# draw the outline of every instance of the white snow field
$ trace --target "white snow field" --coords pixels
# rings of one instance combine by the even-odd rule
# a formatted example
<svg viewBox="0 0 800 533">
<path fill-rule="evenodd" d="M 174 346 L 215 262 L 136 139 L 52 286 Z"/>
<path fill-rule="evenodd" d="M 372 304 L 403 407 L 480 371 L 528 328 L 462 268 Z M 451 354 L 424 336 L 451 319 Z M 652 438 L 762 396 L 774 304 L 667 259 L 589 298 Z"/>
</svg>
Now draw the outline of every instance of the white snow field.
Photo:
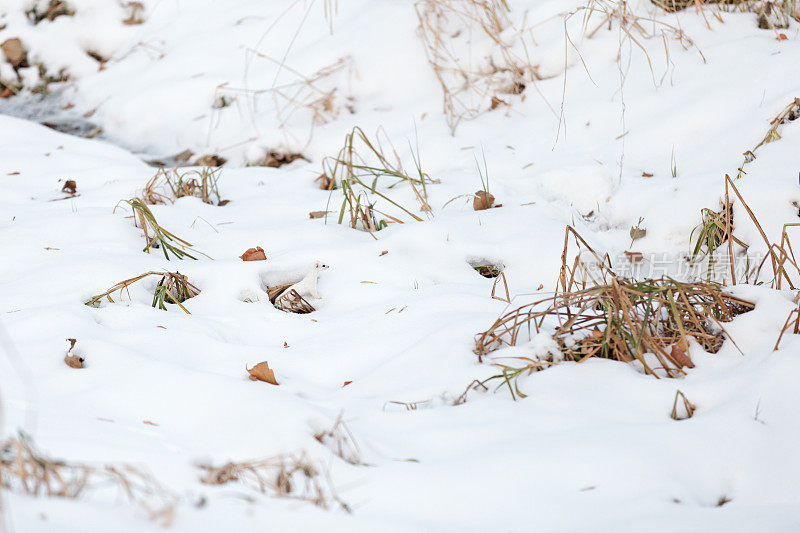
<svg viewBox="0 0 800 533">
<path fill-rule="evenodd" d="M 644 373 L 641 366 L 598 357 L 556 364 L 518 378 L 519 396 L 497 379 L 457 400 L 473 382 L 495 376 L 511 356 L 560 359 L 559 345 L 545 332 L 477 359 L 475 337 L 505 312 L 555 291 L 567 225 L 620 269 L 631 268 L 623 252 L 642 253 L 637 276 L 684 276 L 705 207 L 718 212 L 729 174 L 765 236 L 732 190 L 737 255 L 758 263 L 788 224 L 799 222 L 800 110 L 800 23 L 772 14 L 766 29 L 759 28 L 758 6 L 705 4 L 670 13 L 648 1 L 506 0 L 145 0 L 139 5 L 111 0 L 65 0 L 69 12 L 33 23 L 49 1 L 0 0 L 0 43 L 19 38 L 27 61 L 0 54 L 0 244 L 0 441 L 28 434 L 44 457 L 79 464 L 147 472 L 164 492 L 128 498 L 123 489 L 99 475 L 74 499 L 38 491 L 15 474 L 13 446 L 0 449 L 2 480 L 0 530 L 7 532 L 429 531 L 800 532 L 800 339 L 791 328 L 775 343 L 796 303 L 800 272 L 777 288 L 769 260 L 758 277 L 735 285 L 723 266 L 713 273 L 726 290 L 757 305 L 725 325 L 726 340 L 717 354 L 690 342 L 691 367 L 676 379 Z M 191 196 L 149 207 L 160 225 L 192 244 L 196 259 L 165 259 L 163 246 L 144 253 L 145 240 L 125 201 L 140 196 L 160 160 L 172 166 L 183 151 L 225 158 L 217 174 L 222 207 Z M 385 176 L 361 200 L 374 205 L 379 232 L 338 223 L 344 189 L 322 190 L 318 179 L 356 125 L 412 176 L 426 173 L 425 185 Z M 181 305 L 151 306 L 159 276 L 150 276 L 93 308 L 84 303 L 117 283 L 150 271 L 179 272 L 201 291 Z M 313 314 L 286 313 L 271 305 L 265 288 L 300 280 L 317 261 L 323 262 Z M 275 466 L 263 466 L 264 491 L 250 472 L 214 485 L 200 466 L 280 458 L 311 465 L 282 481 Z M 473 269 L 482 264 L 502 265 L 512 302 Z M 473 194 L 487 183 L 499 207 L 473 211 Z M 697 409 L 689 419 L 670 417 L 678 389 Z M 247 369 L 266 360 L 279 385 L 249 379 Z M 270 152 L 303 154 L 280 168 L 260 166 Z M 260 245 L 267 260 L 243 262 L 238 256 Z M 84 368 L 64 364 L 71 338 Z M 61 192 L 67 180 L 75 180 L 77 192 Z M 336 425 L 335 437 L 314 438 Z M 442 81 L 453 97 L 445 107 Z M 783 123 L 770 122 L 787 108 Z M 647 229 L 633 241 L 633 228 Z"/>
</svg>

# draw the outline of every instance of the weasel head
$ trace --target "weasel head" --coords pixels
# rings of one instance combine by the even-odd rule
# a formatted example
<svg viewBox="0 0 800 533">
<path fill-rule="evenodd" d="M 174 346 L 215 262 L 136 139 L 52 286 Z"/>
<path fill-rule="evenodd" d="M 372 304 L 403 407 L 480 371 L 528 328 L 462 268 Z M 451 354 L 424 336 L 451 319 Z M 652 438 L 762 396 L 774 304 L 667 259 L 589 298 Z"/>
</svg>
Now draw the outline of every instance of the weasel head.
<svg viewBox="0 0 800 533">
<path fill-rule="evenodd" d="M 313 268 L 317 271 L 320 271 L 328 269 L 329 267 L 330 266 L 325 263 L 321 262 L 318 262 L 320 261 L 316 262 Z"/>
</svg>

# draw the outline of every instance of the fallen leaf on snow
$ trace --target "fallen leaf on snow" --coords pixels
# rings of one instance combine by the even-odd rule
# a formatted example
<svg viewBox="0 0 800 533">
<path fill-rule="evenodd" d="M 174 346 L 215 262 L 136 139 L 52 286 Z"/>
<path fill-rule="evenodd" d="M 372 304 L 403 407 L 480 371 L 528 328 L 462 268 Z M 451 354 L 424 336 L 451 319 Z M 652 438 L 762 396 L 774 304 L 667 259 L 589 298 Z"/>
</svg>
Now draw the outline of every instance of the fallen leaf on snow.
<svg viewBox="0 0 800 533">
<path fill-rule="evenodd" d="M 642 261 L 643 259 L 643 254 L 639 252 L 634 252 L 624 251 L 625 256 L 626 256 L 630 263 L 634 264 Z"/>
<path fill-rule="evenodd" d="M 686 352 L 683 348 L 678 345 L 681 343 L 677 343 L 672 346 L 671 353 L 671 357 L 676 363 L 682 367 L 694 368 L 695 366 Z"/>
<path fill-rule="evenodd" d="M 634 227 L 633 226 L 630 230 L 630 235 L 631 239 L 636 240 L 643 238 L 646 236 L 647 232 L 646 228 Z"/>
<path fill-rule="evenodd" d="M 64 360 L 67 365 L 72 368 L 84 368 L 84 358 L 72 353 L 76 343 L 76 339 L 71 338 L 66 340 L 71 344 L 66 353 Z"/>
<path fill-rule="evenodd" d="M 652 173 L 644 172 L 643 170 L 642 175 L 642 177 L 648 177 L 646 178 L 653 177 L 653 175 Z"/>
<path fill-rule="evenodd" d="M 77 191 L 77 184 L 75 180 L 67 180 L 63 186 L 62 188 L 62 192 L 63 192 L 74 195 Z"/>
<path fill-rule="evenodd" d="M 495 197 L 490 193 L 486 191 L 480 190 L 474 193 L 473 204 L 473 208 L 475 211 L 488 209 L 494 206 Z"/>
<path fill-rule="evenodd" d="M 20 39 L 18 38 L 11 38 L 4 41 L 0 46 L 10 65 L 14 68 L 27 67 L 27 53 L 24 48 Z"/>
<path fill-rule="evenodd" d="M 249 249 L 239 257 L 244 261 L 251 261 L 266 260 L 266 256 L 264 251 L 261 247 L 257 246 L 257 247 Z"/>
<path fill-rule="evenodd" d="M 265 361 L 255 365 L 253 368 L 246 368 L 250 375 L 250 379 L 254 381 L 263 381 L 275 385 L 279 385 L 274 375 L 274 371 L 269 368 L 268 363 Z"/>
<path fill-rule="evenodd" d="M 312 219 L 317 219 L 325 217 L 325 215 L 329 212 L 325 211 L 314 211 L 309 213 L 309 218 Z"/>
</svg>

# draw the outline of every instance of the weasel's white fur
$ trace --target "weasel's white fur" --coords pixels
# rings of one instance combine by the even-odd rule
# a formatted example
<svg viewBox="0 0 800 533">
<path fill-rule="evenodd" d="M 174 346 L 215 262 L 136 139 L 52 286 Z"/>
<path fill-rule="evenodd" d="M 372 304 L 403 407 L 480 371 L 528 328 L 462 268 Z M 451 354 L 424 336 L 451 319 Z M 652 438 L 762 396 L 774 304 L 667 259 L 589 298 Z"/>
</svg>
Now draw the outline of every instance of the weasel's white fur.
<svg viewBox="0 0 800 533">
<path fill-rule="evenodd" d="M 321 262 L 316 262 L 302 280 L 287 288 L 275 300 L 277 306 L 282 307 L 285 302 L 288 298 L 289 293 L 294 290 L 302 297 L 306 299 L 310 298 L 319 299 L 320 296 L 317 290 L 317 285 L 319 274 L 330 267 L 326 264 Z"/>
</svg>

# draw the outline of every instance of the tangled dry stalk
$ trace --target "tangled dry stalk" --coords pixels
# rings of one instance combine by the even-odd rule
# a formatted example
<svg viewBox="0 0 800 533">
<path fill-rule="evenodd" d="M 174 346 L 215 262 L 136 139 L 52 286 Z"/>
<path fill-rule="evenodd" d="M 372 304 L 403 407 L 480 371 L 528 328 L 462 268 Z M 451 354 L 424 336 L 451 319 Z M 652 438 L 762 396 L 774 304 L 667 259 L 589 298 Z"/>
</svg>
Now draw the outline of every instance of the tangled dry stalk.
<svg viewBox="0 0 800 533">
<path fill-rule="evenodd" d="M 707 256 L 709 264 L 707 278 L 710 282 L 713 274 L 713 264 L 717 259 L 715 252 L 725 245 L 726 260 L 730 268 L 730 283 L 735 285 L 737 281 L 736 272 L 734 267 L 736 254 L 733 247 L 734 243 L 745 251 L 750 247 L 734 235 L 733 208 L 734 195 L 759 233 L 766 247 L 766 254 L 758 265 L 750 265 L 748 261 L 744 279 L 738 281 L 748 283 L 766 281 L 762 275 L 765 266 L 769 267 L 766 273 L 771 287 L 780 290 L 784 288 L 794 289 L 800 286 L 800 267 L 794 253 L 789 234 L 791 228 L 800 227 L 800 223 L 787 223 L 782 226 L 780 243 L 771 243 L 761 224 L 730 176 L 726 175 L 724 180 L 725 192 L 721 203 L 723 208 L 718 212 L 705 208 L 701 211 L 702 223 L 692 231 L 692 236 L 697 230 L 698 236 L 694 246 L 693 259 L 703 255 Z"/>
<path fill-rule="evenodd" d="M 150 208 L 142 198 L 135 197 L 130 199 L 121 201 L 114 209 L 116 211 L 120 204 L 126 204 L 131 208 L 134 225 L 143 230 L 146 243 L 143 252 L 150 253 L 150 248 L 160 248 L 166 259 L 170 260 L 170 253 L 179 260 L 187 257 L 191 259 L 197 259 L 187 251 L 192 250 L 198 253 L 203 253 L 192 249 L 192 244 L 174 234 L 159 224 Z"/>
<path fill-rule="evenodd" d="M 200 293 L 200 289 L 189 282 L 186 276 L 179 273 L 150 271 L 117 283 L 107 290 L 90 298 L 84 305 L 95 307 L 99 306 L 104 298 L 110 302 L 115 303 L 112 295 L 117 292 L 122 296 L 124 290 L 130 300 L 129 286 L 149 276 L 162 276 L 154 291 L 152 307 L 167 311 L 166 303 L 177 304 L 185 313 L 191 314 L 182 303 Z"/>
<path fill-rule="evenodd" d="M 324 188 L 332 190 L 338 187 L 342 192 L 343 198 L 337 223 L 342 224 L 347 216 L 349 226 L 354 229 L 360 229 L 372 233 L 384 228 L 390 223 L 404 223 L 402 217 L 407 216 L 416 221 L 422 221 L 422 218 L 389 197 L 387 193 L 377 190 L 380 178 L 397 180 L 385 188 L 390 189 L 401 183 L 408 183 L 421 207 L 421 211 L 429 215 L 431 211 L 427 197 L 427 185 L 435 182 L 422 169 L 418 151 L 410 146 L 411 154 L 414 162 L 415 172 L 406 171 L 399 155 L 383 130 L 379 129 L 374 138 L 370 139 L 360 127 L 355 127 L 346 135 L 343 147 L 335 157 L 326 157 L 323 161 L 323 173 L 320 177 Z M 377 208 L 373 196 L 399 211 L 393 215 Z M 381 140 L 382 136 L 389 147 L 385 149 Z M 384 218 L 379 220 L 377 216 L 381 214 Z"/>
<path fill-rule="evenodd" d="M 738 170 L 736 179 L 740 178 L 745 174 L 744 167 L 748 164 L 756 159 L 756 153 L 761 146 L 781 139 L 780 129 L 788 122 L 792 122 L 800 116 L 800 98 L 794 98 L 791 102 L 778 113 L 770 122 L 770 126 L 762 140 L 753 148 L 744 152 L 744 159 Z"/>
<path fill-rule="evenodd" d="M 314 438 L 333 452 L 336 456 L 349 463 L 354 465 L 361 464 L 361 452 L 352 434 L 343 419 L 343 415 L 340 414 L 331 428 L 315 433 Z"/>
<path fill-rule="evenodd" d="M 556 293 L 512 309 L 496 320 L 492 326 L 475 337 L 475 352 L 481 361 L 503 346 L 515 346 L 527 343 L 540 334 L 553 340 L 544 352 L 521 357 L 494 358 L 493 363 L 501 372 L 482 381 L 474 381 L 455 403 L 463 403 L 469 390 L 486 389 L 487 382 L 497 382 L 507 387 L 514 398 L 525 396 L 518 387 L 518 378 L 564 361 L 584 362 L 594 356 L 633 364 L 647 374 L 657 377 L 678 377 L 694 366 L 688 353 L 691 339 L 707 352 L 716 353 L 728 337 L 723 324 L 755 307 L 753 303 L 725 292 L 720 284 L 709 282 L 682 282 L 668 278 L 639 280 L 622 278 L 611 270 L 608 256 L 600 257 L 572 227 L 566 228 L 561 270 Z M 580 253 L 571 264 L 567 259 L 570 242 L 575 242 L 594 259 L 594 264 L 582 259 Z"/>
<path fill-rule="evenodd" d="M 138 468 L 128 465 L 96 465 L 52 459 L 37 450 L 31 438 L 23 433 L 17 437 L 8 439 L 0 443 L 0 486 L 32 496 L 40 496 L 76 499 L 89 491 L 111 486 L 126 496 L 129 502 L 137 504 L 146 511 L 150 518 L 166 527 L 173 521 L 177 498 L 163 487 L 150 475 Z"/>
<path fill-rule="evenodd" d="M 508 15 L 510 9 L 506 0 L 425 0 L 415 3 L 419 24 L 419 32 L 423 42 L 428 61 L 435 74 L 443 92 L 443 110 L 449 127 L 453 134 L 461 121 L 474 118 L 484 111 L 496 109 L 500 105 L 508 103 L 502 99 L 509 96 L 522 94 L 528 84 L 539 77 L 527 54 L 522 38 L 523 31 L 516 29 Z M 476 53 L 472 50 L 473 39 L 484 40 L 483 47 Z M 522 47 L 523 53 L 514 49 Z"/>
<path fill-rule="evenodd" d="M 213 205 L 224 205 L 228 202 L 221 199 L 218 187 L 221 169 L 220 167 L 204 166 L 198 169 L 192 169 L 181 172 L 176 168 L 171 169 L 159 168 L 156 173 L 146 184 L 142 192 L 141 198 L 148 205 L 169 204 L 182 197 L 197 197 L 205 203 Z"/>
<path fill-rule="evenodd" d="M 505 344 L 514 346 L 532 331 L 538 334 L 553 327 L 553 336 L 564 360 L 580 362 L 592 357 L 600 357 L 625 362 L 638 361 L 647 374 L 675 377 L 684 373 L 682 368 L 694 366 L 687 354 L 690 336 L 707 351 L 713 353 L 719 350 L 726 336 L 722 324 L 754 308 L 754 304 L 723 292 L 721 286 L 709 283 L 682 283 L 669 279 L 637 281 L 615 278 L 608 284 L 559 294 L 517 308 L 498 319 L 488 330 L 477 336 L 475 351 L 481 358 Z"/>
<path fill-rule="evenodd" d="M 337 504 L 344 510 L 350 512 L 349 506 L 341 500 L 331 485 L 329 478 L 321 473 L 322 469 L 317 466 L 303 453 L 297 456 L 284 454 L 268 458 L 238 462 L 229 462 L 219 466 L 204 464 L 197 465 L 204 472 L 201 478 L 202 483 L 210 485 L 221 485 L 237 482 L 252 490 L 282 498 L 289 498 L 309 502 L 327 510 L 333 502 Z"/>
</svg>

